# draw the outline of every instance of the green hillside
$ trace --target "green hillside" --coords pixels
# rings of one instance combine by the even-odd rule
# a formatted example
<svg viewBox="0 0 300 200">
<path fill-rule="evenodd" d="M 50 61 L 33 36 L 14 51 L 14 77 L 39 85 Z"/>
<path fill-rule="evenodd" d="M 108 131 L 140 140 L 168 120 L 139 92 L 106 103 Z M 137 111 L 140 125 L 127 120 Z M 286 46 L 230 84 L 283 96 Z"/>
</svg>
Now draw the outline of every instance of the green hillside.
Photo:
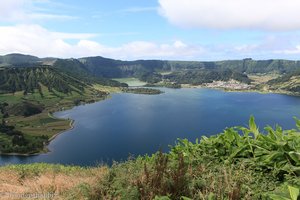
<svg viewBox="0 0 300 200">
<path fill-rule="evenodd" d="M 29 64 L 40 63 L 41 61 L 41 59 L 37 57 L 29 55 L 17 54 L 7 54 L 9 55 L 1 56 L 0 57 L 0 66 L 28 66 Z"/>
<path fill-rule="evenodd" d="M 63 120 L 54 118 L 50 113 L 63 109 L 69 108 L 76 105 L 98 101 L 107 97 L 110 91 L 110 86 L 128 86 L 124 84 L 104 78 L 100 78 L 74 73 L 68 73 L 52 66 L 41 66 L 37 67 L 8 67 L 1 69 L 0 78 L 0 116 L 1 120 L 0 125 L 0 153 L 34 153 L 46 150 L 45 146 L 52 138 L 56 134 L 70 128 L 70 120 Z"/>
<path fill-rule="evenodd" d="M 297 72 L 287 74 L 275 79 L 269 81 L 268 84 L 268 86 L 269 84 L 271 89 L 276 89 L 289 91 L 289 92 L 300 95 L 300 71 L 295 71 Z"/>
<path fill-rule="evenodd" d="M 116 60 L 100 57 L 86 57 L 88 58 L 83 58 L 79 59 L 86 67 L 89 71 L 91 73 L 96 75 L 97 76 L 101 76 L 111 78 L 133 77 L 137 77 L 141 74 L 148 72 L 154 72 L 158 70 L 169 70 L 171 69 L 167 67 L 166 62 L 167 61 L 153 60 L 148 60 L 126 61 Z"/>
<path fill-rule="evenodd" d="M 60 70 L 61 71 L 78 79 L 89 83 L 97 83 L 103 85 L 113 86 L 118 87 L 127 87 L 127 85 L 126 84 L 122 84 L 116 81 L 110 79 L 111 77 L 100 74 L 95 73 L 92 69 L 78 60 L 76 59 L 57 59 L 54 63 L 52 67 Z M 97 65 L 99 69 L 105 68 L 105 67 L 101 65 Z"/>
<path fill-rule="evenodd" d="M 216 62 L 217 67 L 219 68 L 226 69 L 230 69 L 241 72 L 249 74 L 258 73 L 280 73 L 278 74 L 288 73 L 292 72 L 300 68 L 300 62 L 298 61 L 282 60 L 261 60 L 243 59 L 245 60 L 227 61 L 222 61 Z"/>
<path fill-rule="evenodd" d="M 278 60 L 254 60 L 250 59 L 238 60 L 218 61 L 212 62 L 190 61 L 174 61 L 152 60 L 123 61 L 104 58 L 102 57 L 88 57 L 86 58 L 79 59 L 86 67 L 89 72 L 94 74 L 98 76 L 109 77 L 114 77 L 118 78 L 132 76 L 137 76 L 144 73 L 150 72 L 171 71 L 194 70 L 200 70 L 198 69 L 207 70 L 224 70 L 229 69 L 241 73 L 245 73 L 249 74 L 254 73 L 280 73 L 278 74 L 288 73 L 292 72 L 300 68 L 300 61 Z"/>
<path fill-rule="evenodd" d="M 188 84 L 199 85 L 205 83 L 210 83 L 214 81 L 228 81 L 232 79 L 244 83 L 250 84 L 252 82 L 251 81 L 246 74 L 245 74 L 228 69 L 224 70 L 219 70 L 214 69 L 212 70 L 194 70 L 184 71 L 174 72 L 170 74 L 164 76 L 164 78 L 170 80 L 168 81 L 175 82 L 181 84 Z"/>
<path fill-rule="evenodd" d="M 83 92 L 84 88 L 87 85 L 76 79 L 53 68 L 47 67 L 32 67 L 30 68 L 8 68 L 1 71 L 0 78 L 0 93 L 14 93 L 18 91 L 24 91 L 24 94 L 30 93 L 34 93 L 35 90 L 39 90 L 40 94 L 43 95 L 41 88 L 41 84 L 47 87 L 49 91 L 55 90 L 59 92 L 69 94 L 67 93 L 75 92 L 79 93 Z"/>
<path fill-rule="evenodd" d="M 101 57 L 88 57 L 76 59 L 67 59 L 45 58 L 39 58 L 34 56 L 18 54 L 9 54 L 4 56 L 0 56 L 0 65 L 10 65 L 14 66 L 29 63 L 31 64 L 36 63 L 40 64 L 44 62 L 52 63 L 57 62 L 56 64 L 61 67 L 60 63 L 62 60 L 70 62 L 72 61 L 78 71 L 79 68 L 88 73 L 94 74 L 96 76 L 100 76 L 110 78 L 119 78 L 127 76 L 134 76 L 136 72 L 172 71 L 184 70 L 189 69 L 189 70 L 196 69 L 229 69 L 244 73 L 271 73 L 275 72 L 279 74 L 292 72 L 300 68 L 300 61 L 274 59 L 268 60 L 254 60 L 250 58 L 239 60 L 209 61 L 178 61 L 156 60 L 145 60 L 127 61 L 117 60 Z M 82 63 L 81 67 L 79 63 Z"/>
<path fill-rule="evenodd" d="M 37 67 L 42 64 L 46 65 L 50 68 L 54 68 L 77 79 L 88 83 L 92 83 L 96 82 L 101 85 L 120 86 L 126 86 L 109 79 L 116 78 L 125 78 L 134 77 L 151 84 L 160 82 L 164 80 L 168 80 L 174 83 L 199 84 L 220 80 L 226 81 L 230 78 L 248 84 L 252 81 L 246 76 L 256 74 L 268 76 L 274 74 L 284 77 L 300 69 L 300 61 L 280 60 L 254 60 L 249 58 L 241 60 L 209 61 L 204 62 L 200 61 L 178 61 L 156 60 L 145 60 L 127 61 L 117 60 L 101 57 L 88 57 L 76 59 L 37 58 L 33 56 L 18 54 L 10 54 L 5 56 L 0 56 L 0 66 L 11 67 Z M 291 93 L 298 90 L 294 83 L 282 89 L 278 86 L 274 87 L 271 85 L 276 82 L 271 82 L 266 83 L 270 90 L 287 91 Z M 165 85 L 170 83 L 167 82 L 159 85 Z M 258 88 L 263 88 L 266 86 L 259 86 Z M 160 75 L 167 72 L 167 75 Z M 281 82 L 287 79 L 281 79 Z M 288 83 L 282 84 L 287 85 Z"/>
</svg>

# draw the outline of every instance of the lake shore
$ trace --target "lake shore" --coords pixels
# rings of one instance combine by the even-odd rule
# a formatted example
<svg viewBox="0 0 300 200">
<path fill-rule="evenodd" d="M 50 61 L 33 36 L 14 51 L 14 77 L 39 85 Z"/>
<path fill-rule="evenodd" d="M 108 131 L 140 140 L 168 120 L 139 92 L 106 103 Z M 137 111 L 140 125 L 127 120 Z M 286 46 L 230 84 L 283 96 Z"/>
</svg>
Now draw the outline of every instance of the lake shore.
<svg viewBox="0 0 300 200">
<path fill-rule="evenodd" d="M 0 157 L 1 155 L 8 156 L 32 156 L 39 155 L 45 153 L 51 152 L 47 147 L 50 143 L 52 141 L 58 136 L 61 134 L 65 133 L 65 132 L 73 129 L 74 127 L 75 120 L 71 119 L 69 119 L 70 123 L 69 124 L 69 128 L 64 130 L 62 130 L 55 134 L 51 137 L 48 140 L 46 144 L 44 144 L 44 149 L 38 152 L 32 153 L 0 153 Z M 59 119 L 61 118 L 57 118 L 50 113 L 48 113 L 49 117 L 53 118 L 54 119 Z"/>
<path fill-rule="evenodd" d="M 73 129 L 74 127 L 75 120 L 71 119 L 67 119 L 59 118 L 55 117 L 52 113 L 58 112 L 66 110 L 68 110 L 80 105 L 78 105 L 72 104 L 71 106 L 71 104 L 65 107 L 59 107 L 54 109 L 49 112 L 48 113 L 48 117 L 53 119 L 64 120 L 68 120 L 69 122 L 69 126 L 63 130 L 61 130 L 50 137 L 44 144 L 44 146 L 42 150 L 32 153 L 4 153 L 0 152 L 0 156 L 23 156 L 25 157 L 30 156 L 34 156 L 51 152 L 48 148 L 48 146 L 50 143 L 52 141 L 58 136 L 61 134 L 65 133 L 65 132 Z M 87 102 L 80 104 L 81 105 L 87 104 L 94 103 L 111 98 L 111 97 L 112 96 L 108 95 L 104 98 L 100 98 L 92 102 Z"/>
<path fill-rule="evenodd" d="M 69 128 L 65 130 L 63 130 L 54 135 L 50 138 L 49 137 L 48 144 L 53 140 L 59 135 L 65 132 L 73 129 L 74 127 L 75 120 L 71 119 L 67 119 L 71 122 L 69 124 Z M 49 113 L 49 117 L 56 119 L 61 119 L 59 118 L 58 118 Z"/>
<path fill-rule="evenodd" d="M 262 94 L 279 94 L 291 96 L 300 96 L 300 94 L 296 94 L 288 91 L 280 90 L 268 90 L 250 89 L 236 89 L 232 88 L 216 87 L 209 87 L 202 85 L 197 85 L 185 84 L 181 84 L 181 87 L 184 88 L 197 88 L 202 89 L 200 88 L 213 89 L 221 90 L 225 92 L 254 92 Z"/>
</svg>

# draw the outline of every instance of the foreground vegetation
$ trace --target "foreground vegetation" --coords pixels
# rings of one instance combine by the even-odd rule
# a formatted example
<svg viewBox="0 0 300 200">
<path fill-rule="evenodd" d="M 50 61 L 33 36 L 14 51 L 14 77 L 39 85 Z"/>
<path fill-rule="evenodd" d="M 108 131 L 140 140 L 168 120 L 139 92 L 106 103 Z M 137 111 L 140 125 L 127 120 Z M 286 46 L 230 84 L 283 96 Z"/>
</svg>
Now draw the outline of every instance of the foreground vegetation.
<svg viewBox="0 0 300 200">
<path fill-rule="evenodd" d="M 151 156 L 144 156 L 129 160 L 123 163 L 116 163 L 109 167 L 102 166 L 98 167 L 86 168 L 44 164 L 16 165 L 11 165 L 0 168 L 1 179 L 0 184 L 0 192 L 16 192 L 31 193 L 45 193 L 50 192 L 56 195 L 54 199 L 158 199 L 164 200 L 173 199 L 206 199 L 211 200 L 224 199 L 233 200 L 246 199 L 295 200 L 299 199 L 300 179 L 300 121 L 296 120 L 298 130 L 284 130 L 278 126 L 274 129 L 267 126 L 262 134 L 258 129 L 252 116 L 247 127 L 235 127 L 226 129 L 223 133 L 209 137 L 203 137 L 194 143 L 184 139 L 179 141 L 176 145 L 172 147 L 169 153 L 158 152 Z"/>
</svg>

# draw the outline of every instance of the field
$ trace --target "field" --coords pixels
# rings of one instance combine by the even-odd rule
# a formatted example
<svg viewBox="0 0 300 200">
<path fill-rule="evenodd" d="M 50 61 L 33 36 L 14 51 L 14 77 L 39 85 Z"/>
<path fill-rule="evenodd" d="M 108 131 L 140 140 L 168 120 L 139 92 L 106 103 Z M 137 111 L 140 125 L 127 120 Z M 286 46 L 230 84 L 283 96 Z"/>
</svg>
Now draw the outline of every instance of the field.
<svg viewBox="0 0 300 200">
<path fill-rule="evenodd" d="M 261 84 L 265 84 L 269 81 L 273 79 L 275 79 L 279 77 L 279 75 L 277 74 L 252 74 L 247 76 L 252 80 L 253 80 L 252 84 L 257 85 Z"/>
<path fill-rule="evenodd" d="M 122 91 L 119 87 L 104 86 L 102 85 L 96 84 L 92 86 L 94 87 L 94 89 L 101 91 L 103 91 L 109 93 L 118 93 Z"/>
<path fill-rule="evenodd" d="M 51 113 L 61 110 L 65 110 L 82 103 L 88 103 L 98 101 L 103 99 L 111 92 L 117 92 L 119 89 L 111 87 L 96 85 L 92 87 L 87 87 L 83 94 L 75 92 L 68 94 L 64 94 L 54 90 L 50 93 L 46 87 L 42 85 L 42 96 L 38 91 L 25 95 L 21 92 L 17 92 L 13 94 L 4 94 L 0 95 L 0 103 L 9 103 L 8 111 L 9 117 L 5 118 L 5 125 L 14 126 L 14 130 L 22 132 L 24 134 L 25 140 L 29 142 L 31 146 L 37 146 L 30 149 L 32 150 L 26 150 L 23 148 L 15 150 L 12 152 L 23 153 L 34 153 L 47 150 L 42 147 L 45 146 L 38 143 L 45 143 L 46 139 L 50 140 L 57 134 L 71 128 L 72 119 L 58 119 L 53 117 Z M 26 110 L 21 102 L 28 102 L 41 108 L 42 108 L 42 112 L 34 115 L 26 116 L 19 114 Z M 0 144 L 7 147 L 5 152 L 10 153 L 9 149 L 13 150 L 12 137 L 5 134 L 0 134 Z"/>
</svg>

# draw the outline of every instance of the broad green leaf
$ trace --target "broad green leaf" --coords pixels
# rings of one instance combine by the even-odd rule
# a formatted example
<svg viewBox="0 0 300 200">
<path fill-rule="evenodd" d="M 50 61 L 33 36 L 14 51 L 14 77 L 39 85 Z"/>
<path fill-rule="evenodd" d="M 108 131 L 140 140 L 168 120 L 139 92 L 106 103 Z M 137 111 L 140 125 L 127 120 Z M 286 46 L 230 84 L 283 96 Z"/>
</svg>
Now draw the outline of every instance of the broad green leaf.
<svg viewBox="0 0 300 200">
<path fill-rule="evenodd" d="M 281 196 L 273 194 L 270 194 L 269 197 L 273 200 L 291 200 L 291 199 Z"/>
<path fill-rule="evenodd" d="M 282 160 L 286 159 L 284 157 L 284 153 L 282 152 L 278 152 L 276 151 L 267 156 L 267 158 L 262 162 L 268 165 L 275 164 L 276 164 L 276 159 L 278 163 L 279 160 Z"/>
<path fill-rule="evenodd" d="M 183 196 L 182 195 L 181 200 L 191 200 L 193 199 Z"/>
<path fill-rule="evenodd" d="M 249 127 L 251 131 L 254 135 L 254 137 L 256 140 L 259 134 L 259 132 L 257 126 L 255 122 L 255 118 L 252 116 L 251 115 L 249 122 Z"/>
<path fill-rule="evenodd" d="M 246 144 L 244 147 L 237 148 L 229 157 L 229 159 L 233 159 L 234 158 L 239 154 L 249 148 L 248 147 Z"/>
<path fill-rule="evenodd" d="M 300 120 L 298 118 L 294 117 L 295 122 L 296 120 L 296 125 L 299 130 L 300 130 Z"/>
<path fill-rule="evenodd" d="M 283 130 L 281 126 L 277 125 L 276 124 L 276 129 L 275 133 L 277 137 L 277 139 L 282 139 L 283 135 Z"/>
<path fill-rule="evenodd" d="M 299 189 L 296 188 L 291 186 L 288 186 L 288 189 L 292 200 L 297 200 L 299 195 Z"/>
<path fill-rule="evenodd" d="M 209 193 L 208 198 L 208 200 L 216 200 L 216 198 L 214 194 L 213 193 Z"/>
<path fill-rule="evenodd" d="M 159 196 L 161 197 L 157 196 L 153 199 L 156 200 L 172 200 L 167 196 Z"/>
<path fill-rule="evenodd" d="M 264 128 L 269 134 L 269 135 L 274 141 L 276 139 L 276 135 L 274 133 L 274 129 L 270 126 L 268 126 Z"/>
<path fill-rule="evenodd" d="M 296 163 L 296 165 L 300 165 L 300 153 L 292 151 L 290 152 L 289 153 L 290 158 L 294 160 Z"/>
</svg>

